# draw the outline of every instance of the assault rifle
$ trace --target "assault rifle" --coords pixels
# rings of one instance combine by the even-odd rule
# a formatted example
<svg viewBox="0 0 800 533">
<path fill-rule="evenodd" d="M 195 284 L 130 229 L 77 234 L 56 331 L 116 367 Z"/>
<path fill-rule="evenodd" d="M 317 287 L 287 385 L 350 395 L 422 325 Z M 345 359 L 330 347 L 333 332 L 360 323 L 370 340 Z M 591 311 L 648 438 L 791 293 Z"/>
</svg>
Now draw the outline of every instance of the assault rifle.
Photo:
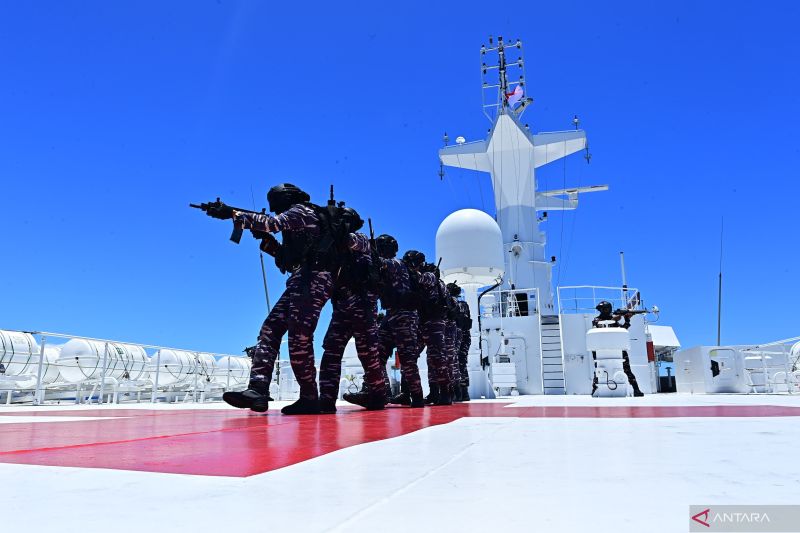
<svg viewBox="0 0 800 533">
<path fill-rule="evenodd" d="M 612 314 L 617 317 L 622 317 L 626 315 L 630 315 L 645 314 L 649 313 L 650 311 L 646 309 L 640 310 L 636 310 L 616 309 Z"/>
<path fill-rule="evenodd" d="M 202 210 L 209 216 L 222 220 L 233 219 L 233 212 L 236 211 L 248 214 L 266 214 L 266 209 L 264 208 L 259 212 L 227 205 L 221 202 L 219 196 L 215 202 L 196 204 L 189 204 L 190 207 Z M 240 243 L 241 237 L 243 233 L 243 228 L 238 222 L 234 221 L 234 228 L 229 239 L 237 244 Z"/>
</svg>

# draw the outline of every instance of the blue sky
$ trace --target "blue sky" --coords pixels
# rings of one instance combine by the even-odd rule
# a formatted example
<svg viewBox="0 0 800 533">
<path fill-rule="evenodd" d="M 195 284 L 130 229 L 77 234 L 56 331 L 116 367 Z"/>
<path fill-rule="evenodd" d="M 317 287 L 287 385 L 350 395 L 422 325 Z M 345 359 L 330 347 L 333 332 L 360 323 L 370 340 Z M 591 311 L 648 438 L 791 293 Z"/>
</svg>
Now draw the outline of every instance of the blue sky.
<svg viewBox="0 0 800 533">
<path fill-rule="evenodd" d="M 611 191 L 582 197 L 578 212 L 549 216 L 549 255 L 560 256 L 560 284 L 619 284 L 619 250 L 625 250 L 629 282 L 663 310 L 661 323 L 674 325 L 685 346 L 715 341 L 720 217 L 725 216 L 723 343 L 761 342 L 797 335 L 799 150 L 796 121 L 800 118 L 798 4 L 786 2 L 527 2 L 514 8 L 480 2 L 438 3 L 116 2 L 5 2 L 0 9 L 0 188 L 4 200 L 0 220 L 2 246 L 0 328 L 47 330 L 235 354 L 252 342 L 266 313 L 255 242 L 229 243 L 229 225 L 202 216 L 186 204 L 221 197 L 232 205 L 251 206 L 251 186 L 261 207 L 267 187 L 286 180 L 305 187 L 320 203 L 332 182 L 339 197 L 375 221 L 377 231 L 395 233 L 402 246 L 432 252 L 438 222 L 458 208 L 491 206 L 489 178 L 454 169 L 440 182 L 436 154 L 443 132 L 476 140 L 489 126 L 480 109 L 478 49 L 490 33 L 525 41 L 529 94 L 536 102 L 524 117 L 536 131 L 567 129 L 577 113 L 589 137 L 593 159 L 588 167 L 579 155 L 539 172 L 540 187 L 609 183 Z M 269 285 L 273 302 L 282 290 L 284 279 L 268 264 Z"/>
</svg>

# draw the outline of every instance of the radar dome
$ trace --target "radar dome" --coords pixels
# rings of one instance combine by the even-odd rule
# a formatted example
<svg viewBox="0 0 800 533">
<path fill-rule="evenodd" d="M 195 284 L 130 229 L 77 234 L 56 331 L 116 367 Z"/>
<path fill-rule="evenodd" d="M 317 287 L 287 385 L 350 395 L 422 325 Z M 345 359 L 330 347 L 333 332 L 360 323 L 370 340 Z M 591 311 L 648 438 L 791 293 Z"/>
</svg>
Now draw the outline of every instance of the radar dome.
<svg viewBox="0 0 800 533">
<path fill-rule="evenodd" d="M 439 226 L 436 236 L 436 257 L 442 259 L 440 268 L 443 279 L 448 283 L 488 285 L 494 283 L 504 275 L 504 251 L 501 231 L 495 220 L 485 212 L 474 209 L 463 209 L 450 214 Z"/>
</svg>

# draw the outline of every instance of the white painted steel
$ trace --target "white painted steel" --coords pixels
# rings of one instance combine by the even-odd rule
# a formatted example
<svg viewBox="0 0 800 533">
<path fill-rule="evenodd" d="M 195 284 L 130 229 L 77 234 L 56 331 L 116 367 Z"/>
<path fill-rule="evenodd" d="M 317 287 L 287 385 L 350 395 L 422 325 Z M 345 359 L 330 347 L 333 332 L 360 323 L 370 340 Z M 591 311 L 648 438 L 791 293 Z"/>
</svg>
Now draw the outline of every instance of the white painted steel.
<svg viewBox="0 0 800 533">
<path fill-rule="evenodd" d="M 493 218 L 484 212 L 474 209 L 463 209 L 450 214 L 439 226 L 436 236 L 436 259 L 442 258 L 440 269 L 445 282 L 455 282 L 461 285 L 469 284 L 488 285 L 497 282 L 505 272 L 502 234 L 500 228 Z"/>
<path fill-rule="evenodd" d="M 623 328 L 596 328 L 589 330 L 586 334 L 586 340 L 587 350 L 597 352 L 598 358 L 609 356 L 608 358 L 622 357 L 621 351 L 628 351 L 631 349 L 630 340 L 630 335 L 627 329 Z"/>
<path fill-rule="evenodd" d="M 619 397 L 627 395 L 627 378 L 623 370 L 623 351 L 630 353 L 631 348 L 630 332 L 624 328 L 601 327 L 590 329 L 586 334 L 586 340 L 587 350 L 595 354 L 596 365 L 594 371 L 598 384 L 595 396 L 602 397 Z"/>
</svg>

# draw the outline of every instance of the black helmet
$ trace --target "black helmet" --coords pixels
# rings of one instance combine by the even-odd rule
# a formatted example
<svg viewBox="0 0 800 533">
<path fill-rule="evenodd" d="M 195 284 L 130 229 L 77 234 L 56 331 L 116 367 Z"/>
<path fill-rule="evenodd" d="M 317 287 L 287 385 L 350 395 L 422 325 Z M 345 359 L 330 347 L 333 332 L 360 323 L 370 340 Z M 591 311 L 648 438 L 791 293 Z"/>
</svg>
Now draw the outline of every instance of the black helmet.
<svg viewBox="0 0 800 533">
<path fill-rule="evenodd" d="M 352 233 L 357 231 L 363 227 L 364 221 L 360 216 L 353 208 L 347 207 L 342 208 L 341 216 L 347 227 L 348 232 Z"/>
<path fill-rule="evenodd" d="M 596 306 L 596 310 L 601 314 L 606 315 L 611 315 L 613 311 L 613 307 L 611 303 L 607 301 L 602 301 Z"/>
<path fill-rule="evenodd" d="M 454 282 L 447 284 L 447 289 L 449 294 L 454 297 L 459 297 L 461 294 L 461 288 Z"/>
<path fill-rule="evenodd" d="M 299 203 L 310 201 L 310 196 L 295 185 L 288 183 L 284 183 L 275 186 L 270 189 L 267 196 L 270 211 L 279 214 L 287 210 L 292 206 Z"/>
<path fill-rule="evenodd" d="M 419 269 L 425 262 L 425 257 L 424 253 L 414 250 L 408 250 L 403 256 L 402 261 L 409 267 L 413 269 Z"/>
<path fill-rule="evenodd" d="M 436 273 L 437 271 L 437 267 L 434 263 L 425 262 L 420 266 L 419 270 L 422 272 L 432 273 Z"/>
<path fill-rule="evenodd" d="M 399 248 L 396 239 L 390 235 L 386 234 L 382 234 L 375 239 L 376 248 L 379 256 L 386 259 L 390 259 L 395 257 Z"/>
</svg>

